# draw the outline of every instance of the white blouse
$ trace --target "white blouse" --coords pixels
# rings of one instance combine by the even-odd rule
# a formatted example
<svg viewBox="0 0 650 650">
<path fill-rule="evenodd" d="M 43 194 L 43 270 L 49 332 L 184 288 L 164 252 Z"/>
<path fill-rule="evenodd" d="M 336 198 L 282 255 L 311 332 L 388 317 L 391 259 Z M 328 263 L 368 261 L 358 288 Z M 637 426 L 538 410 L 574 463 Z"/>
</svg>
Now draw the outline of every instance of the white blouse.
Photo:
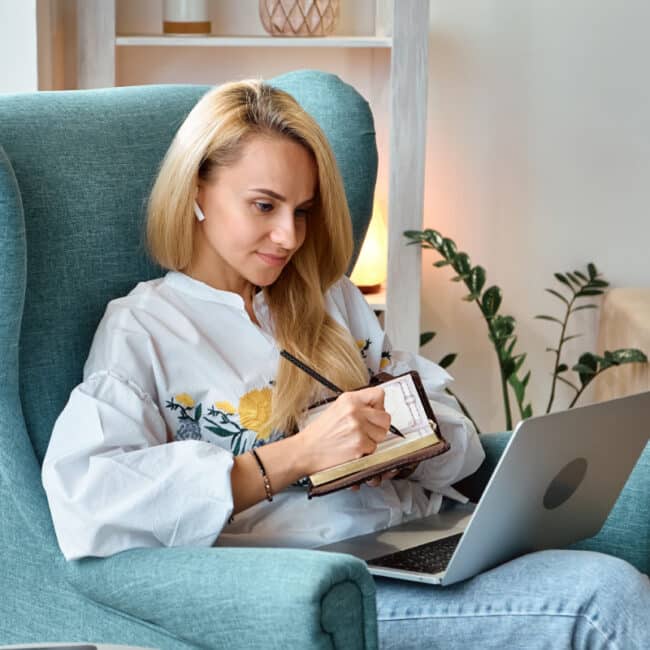
<svg viewBox="0 0 650 650">
<path fill-rule="evenodd" d="M 304 486 L 298 483 L 236 515 L 228 524 L 234 505 L 230 477 L 234 455 L 281 438 L 283 433 L 265 429 L 279 356 L 263 291 L 255 295 L 253 308 L 260 327 L 251 321 L 240 294 L 218 290 L 177 271 L 137 285 L 128 295 L 110 302 L 96 332 L 83 373 L 83 382 L 74 388 L 64 409 L 56 420 L 41 473 L 60 547 L 68 560 L 89 556 L 108 556 L 133 547 L 197 545 L 252 545 L 313 547 L 434 513 L 440 508 L 443 494 L 464 500 L 450 485 L 477 470 L 485 456 L 473 426 L 443 388 L 452 379 L 443 368 L 421 356 L 393 350 L 375 315 L 356 286 L 345 276 L 326 293 L 326 309 L 354 337 L 371 375 L 383 369 L 394 374 L 418 369 L 442 430 L 452 447 L 447 453 L 421 463 L 408 480 L 385 481 L 378 487 L 363 486 L 357 492 L 349 489 L 309 500 Z"/>
</svg>

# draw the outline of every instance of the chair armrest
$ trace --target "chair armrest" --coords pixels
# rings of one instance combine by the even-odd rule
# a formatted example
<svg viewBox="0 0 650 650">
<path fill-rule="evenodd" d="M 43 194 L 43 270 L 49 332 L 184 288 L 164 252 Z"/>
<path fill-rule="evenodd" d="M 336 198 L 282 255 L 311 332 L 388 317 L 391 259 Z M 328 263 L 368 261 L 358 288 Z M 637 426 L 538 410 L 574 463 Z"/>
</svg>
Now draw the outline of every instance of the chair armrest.
<svg viewBox="0 0 650 650">
<path fill-rule="evenodd" d="M 364 562 L 348 555 L 298 549 L 262 548 L 181 548 L 132 549 L 108 558 L 91 558 L 65 563 L 66 578 L 76 590 L 97 603 L 160 628 L 174 637 L 201 647 L 245 648 L 316 648 L 375 649 L 377 645 L 375 586 Z"/>
<path fill-rule="evenodd" d="M 626 560 L 635 566 L 643 573 L 650 574 L 650 518 L 648 514 L 650 507 L 650 442 L 643 452 L 602 528 L 597 535 L 574 544 L 570 548 L 589 550 L 610 554 Z M 486 459 L 476 473 L 454 486 L 476 503 L 479 499 L 510 437 L 510 433 L 491 433 L 479 435 L 486 453 Z"/>
</svg>

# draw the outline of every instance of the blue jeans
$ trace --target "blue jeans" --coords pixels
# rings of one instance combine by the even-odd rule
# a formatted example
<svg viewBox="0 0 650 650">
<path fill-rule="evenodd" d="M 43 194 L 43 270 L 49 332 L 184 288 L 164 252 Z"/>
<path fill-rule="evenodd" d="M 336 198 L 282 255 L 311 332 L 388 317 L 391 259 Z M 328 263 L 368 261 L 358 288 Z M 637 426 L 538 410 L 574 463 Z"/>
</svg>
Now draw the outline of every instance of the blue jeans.
<svg viewBox="0 0 650 650">
<path fill-rule="evenodd" d="M 635 650 L 650 649 L 650 581 L 630 564 L 613 556 L 587 551 L 547 550 L 528 554 L 458 584 L 442 587 L 376 577 L 379 645 L 382 650 L 395 649 L 473 649 L 496 648 L 500 650 L 562 649 L 569 648 Z"/>
</svg>

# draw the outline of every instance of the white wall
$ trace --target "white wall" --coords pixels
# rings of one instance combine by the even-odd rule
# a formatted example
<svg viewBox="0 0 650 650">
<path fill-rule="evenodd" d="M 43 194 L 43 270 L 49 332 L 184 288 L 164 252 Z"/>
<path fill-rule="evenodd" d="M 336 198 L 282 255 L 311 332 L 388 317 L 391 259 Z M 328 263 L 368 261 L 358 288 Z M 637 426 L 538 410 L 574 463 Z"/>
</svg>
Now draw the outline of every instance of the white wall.
<svg viewBox="0 0 650 650">
<path fill-rule="evenodd" d="M 592 2 L 588 0 L 485 0 L 470 2 L 431 0 L 429 117 L 425 225 L 447 234 L 488 270 L 488 282 L 498 284 L 504 291 L 503 313 L 513 314 L 518 321 L 519 350 L 529 352 L 527 367 L 533 370 L 530 392 L 536 413 L 544 411 L 549 392 L 552 355 L 543 350 L 556 346 L 557 325 L 532 318 L 538 313 L 559 313 L 559 302 L 543 291 L 554 286 L 553 272 L 582 268 L 591 260 L 615 286 L 649 286 L 648 257 L 650 237 L 650 85 L 644 77 L 645 62 L 650 54 L 650 5 L 642 0 Z M 450 271 L 432 268 L 436 253 L 423 252 L 422 327 L 440 333 L 422 352 L 436 360 L 449 350 L 462 353 L 450 370 L 457 380 L 455 388 L 486 430 L 504 428 L 496 361 L 477 307 L 461 301 L 464 289 L 449 281 Z M 583 351 L 596 349 L 597 311 L 576 313 L 571 331 L 587 335 L 566 344 L 570 366 Z M 565 406 L 571 391 L 561 386 L 557 407 Z"/>
<path fill-rule="evenodd" d="M 38 90 L 37 37 L 36 6 L 36 0 L 10 1 L 0 1 L 0 93 L 28 92 Z"/>
</svg>

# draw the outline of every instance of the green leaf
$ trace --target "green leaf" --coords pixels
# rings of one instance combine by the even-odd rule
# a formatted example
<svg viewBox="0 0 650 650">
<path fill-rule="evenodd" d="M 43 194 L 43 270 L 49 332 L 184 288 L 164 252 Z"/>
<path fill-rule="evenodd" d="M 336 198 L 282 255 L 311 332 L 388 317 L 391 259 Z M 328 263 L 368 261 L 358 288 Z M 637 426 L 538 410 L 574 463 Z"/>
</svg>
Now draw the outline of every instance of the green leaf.
<svg viewBox="0 0 650 650">
<path fill-rule="evenodd" d="M 528 371 L 528 372 L 525 376 L 522 381 L 523 386 L 527 386 L 531 376 L 531 371 Z"/>
<path fill-rule="evenodd" d="M 563 325 L 563 322 L 556 318 L 551 316 L 545 315 L 538 315 L 534 317 L 537 319 L 541 319 L 550 321 Z"/>
<path fill-rule="evenodd" d="M 403 236 L 407 238 L 419 241 L 425 238 L 425 233 L 421 231 L 413 230 L 408 230 L 403 232 Z"/>
<path fill-rule="evenodd" d="M 557 280 L 566 285 L 573 293 L 573 289 L 571 284 L 567 278 L 563 274 L 559 273 L 555 273 L 554 276 Z"/>
<path fill-rule="evenodd" d="M 455 360 L 457 358 L 457 354 L 455 353 L 450 353 L 443 357 L 437 364 L 443 368 L 446 368 L 450 366 Z"/>
<path fill-rule="evenodd" d="M 428 228 L 425 232 L 425 236 L 427 240 L 435 247 L 439 249 L 441 247 L 443 239 L 439 232 Z"/>
<path fill-rule="evenodd" d="M 443 238 L 440 247 L 441 251 L 445 258 L 449 259 L 453 259 L 456 255 L 457 249 L 456 245 L 453 240 L 447 238 Z"/>
<path fill-rule="evenodd" d="M 513 333 L 515 325 L 515 319 L 511 316 L 505 316 L 497 315 L 492 321 L 492 330 L 496 340 L 499 341 L 504 341 Z"/>
<path fill-rule="evenodd" d="M 471 293 L 473 294 L 469 294 L 463 297 L 462 300 L 469 302 L 472 302 L 478 299 L 479 298 L 479 294 L 475 294 Z"/>
<path fill-rule="evenodd" d="M 575 273 L 574 274 L 584 282 L 588 282 L 588 279 L 586 275 L 581 272 L 577 270 L 573 272 Z"/>
<path fill-rule="evenodd" d="M 587 269 L 589 274 L 590 280 L 591 280 L 595 279 L 598 274 L 597 270 L 594 264 L 593 263 L 589 263 Z"/>
<path fill-rule="evenodd" d="M 470 289 L 473 294 L 480 294 L 485 284 L 486 278 L 486 273 L 484 268 L 480 266 L 476 266 L 471 270 L 468 283 Z"/>
<path fill-rule="evenodd" d="M 424 346 L 426 344 L 430 341 L 436 336 L 436 332 L 423 332 L 420 336 L 420 347 Z"/>
<path fill-rule="evenodd" d="M 558 349 L 552 348 L 548 348 L 548 347 L 544 350 L 546 351 L 555 352 L 553 353 L 558 353 L 559 351 Z"/>
<path fill-rule="evenodd" d="M 638 349 L 619 349 L 612 352 L 611 354 L 618 364 L 635 363 L 647 363 L 648 359 L 645 353 Z"/>
<path fill-rule="evenodd" d="M 199 403 L 195 411 L 195 421 L 198 422 L 199 422 L 200 419 L 202 414 L 202 405 L 203 404 Z"/>
<path fill-rule="evenodd" d="M 516 374 L 520 369 L 524 362 L 527 355 L 525 353 L 512 358 L 515 362 L 514 373 Z"/>
<path fill-rule="evenodd" d="M 572 339 L 578 338 L 584 335 L 580 334 L 576 334 L 574 335 L 567 336 L 562 338 L 561 341 L 562 344 Z"/>
<path fill-rule="evenodd" d="M 233 453 L 235 456 L 239 454 L 240 449 L 240 445 L 242 441 L 242 437 L 243 436 L 239 435 L 236 440 L 233 449 Z"/>
<path fill-rule="evenodd" d="M 556 372 L 559 374 L 568 370 L 568 366 L 564 363 L 559 365 Z"/>
<path fill-rule="evenodd" d="M 581 289 L 576 295 L 576 297 L 582 297 L 591 296 L 602 295 L 604 292 L 600 289 Z"/>
<path fill-rule="evenodd" d="M 596 374 L 596 371 L 595 371 L 588 366 L 587 365 L 578 363 L 579 364 L 575 364 L 572 368 L 573 370 L 582 374 L 588 375 L 592 375 Z"/>
<path fill-rule="evenodd" d="M 516 375 L 511 375 L 508 380 L 514 391 L 517 402 L 521 404 L 523 401 L 525 393 L 525 384 L 521 381 L 520 381 Z"/>
<path fill-rule="evenodd" d="M 506 351 L 507 356 L 511 356 L 514 349 L 514 347 L 517 341 L 517 337 L 515 336 L 514 336 Z"/>
<path fill-rule="evenodd" d="M 482 304 L 485 314 L 488 319 L 495 316 L 501 304 L 502 298 L 501 291 L 498 286 L 491 286 L 483 293 Z"/>
<path fill-rule="evenodd" d="M 515 363 L 512 358 L 508 358 L 503 361 L 501 365 L 503 374 L 505 378 L 509 380 L 512 375 L 514 374 L 515 370 Z"/>
<path fill-rule="evenodd" d="M 546 288 L 545 290 L 558 298 L 568 306 L 570 304 L 568 300 L 561 294 L 557 291 L 553 289 L 549 288 Z"/>
<path fill-rule="evenodd" d="M 215 434 L 221 437 L 231 437 L 238 432 L 231 431 L 215 426 L 206 425 L 205 428 Z"/>
<path fill-rule="evenodd" d="M 598 306 L 594 304 L 588 304 L 586 305 L 582 305 L 571 309 L 571 312 L 573 312 L 586 309 L 598 309 Z"/>
<path fill-rule="evenodd" d="M 470 273 L 471 269 L 471 265 L 469 256 L 464 252 L 459 252 L 455 257 L 453 263 L 453 267 L 460 276 L 464 276 Z"/>
<path fill-rule="evenodd" d="M 451 281 L 458 282 L 464 279 L 466 277 L 464 276 L 456 276 L 452 278 L 451 277 Z"/>
<path fill-rule="evenodd" d="M 581 285 L 580 281 L 577 279 L 575 275 L 569 272 L 568 271 L 565 275 L 575 286 L 580 287 Z"/>
<path fill-rule="evenodd" d="M 593 279 L 591 280 L 590 280 L 587 286 L 591 288 L 592 287 L 600 287 L 604 288 L 609 286 L 609 284 L 607 281 L 599 279 Z"/>
<path fill-rule="evenodd" d="M 582 387 L 587 385 L 592 380 L 594 375 L 597 373 L 599 357 L 591 353 L 584 353 L 579 358 L 578 363 L 571 368 L 575 371 L 578 372 Z"/>
<path fill-rule="evenodd" d="M 433 266 L 440 268 L 451 264 L 451 261 L 444 259 L 437 261 L 433 263 Z"/>
<path fill-rule="evenodd" d="M 529 404 L 523 409 L 522 414 L 522 419 L 526 419 L 532 417 L 533 413 L 532 408 L 532 404 Z"/>
<path fill-rule="evenodd" d="M 601 358 L 592 353 L 586 353 L 582 354 L 579 358 L 578 363 L 585 365 L 592 369 L 595 373 L 598 367 L 598 360 Z"/>
</svg>

